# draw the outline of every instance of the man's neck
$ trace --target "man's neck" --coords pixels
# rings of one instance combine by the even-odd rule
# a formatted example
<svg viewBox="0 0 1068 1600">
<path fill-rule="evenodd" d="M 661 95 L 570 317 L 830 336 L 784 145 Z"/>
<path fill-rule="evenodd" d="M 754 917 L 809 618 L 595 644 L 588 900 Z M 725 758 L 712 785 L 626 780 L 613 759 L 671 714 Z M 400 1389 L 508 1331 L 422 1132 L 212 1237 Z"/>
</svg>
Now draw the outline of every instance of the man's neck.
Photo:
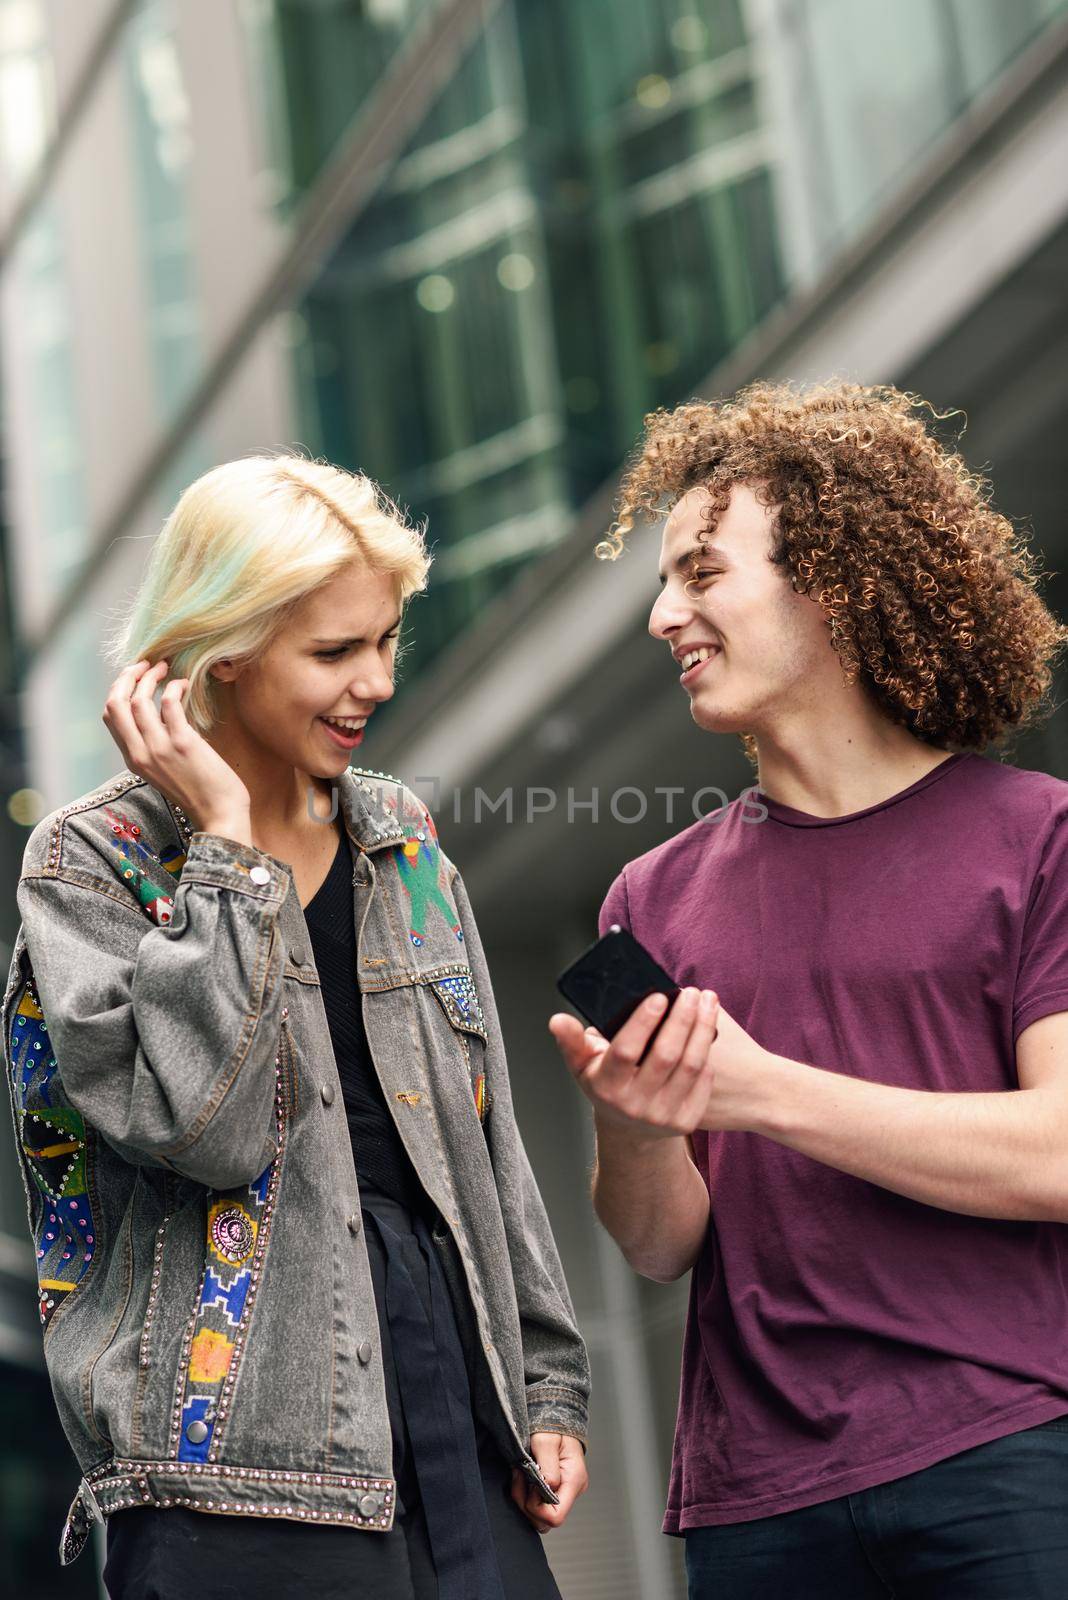
<svg viewBox="0 0 1068 1600">
<path fill-rule="evenodd" d="M 828 747 L 819 752 L 808 749 L 789 749 L 774 744 L 770 749 L 758 738 L 758 784 L 761 790 L 781 804 L 810 815 L 822 817 L 846 816 L 878 804 L 907 788 L 948 758 L 953 752 L 927 745 L 900 729 L 900 736 Z"/>
</svg>

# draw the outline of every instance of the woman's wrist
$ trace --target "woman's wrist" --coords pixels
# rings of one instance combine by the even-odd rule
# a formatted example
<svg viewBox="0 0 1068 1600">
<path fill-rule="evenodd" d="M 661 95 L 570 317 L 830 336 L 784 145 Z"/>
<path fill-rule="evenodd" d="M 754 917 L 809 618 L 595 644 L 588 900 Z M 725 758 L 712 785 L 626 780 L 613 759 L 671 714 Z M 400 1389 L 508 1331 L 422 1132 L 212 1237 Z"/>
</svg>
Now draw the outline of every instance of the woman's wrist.
<svg viewBox="0 0 1068 1600">
<path fill-rule="evenodd" d="M 226 815 L 207 816 L 200 825 L 199 831 L 221 836 L 252 848 L 250 813 L 231 813 Z"/>
</svg>

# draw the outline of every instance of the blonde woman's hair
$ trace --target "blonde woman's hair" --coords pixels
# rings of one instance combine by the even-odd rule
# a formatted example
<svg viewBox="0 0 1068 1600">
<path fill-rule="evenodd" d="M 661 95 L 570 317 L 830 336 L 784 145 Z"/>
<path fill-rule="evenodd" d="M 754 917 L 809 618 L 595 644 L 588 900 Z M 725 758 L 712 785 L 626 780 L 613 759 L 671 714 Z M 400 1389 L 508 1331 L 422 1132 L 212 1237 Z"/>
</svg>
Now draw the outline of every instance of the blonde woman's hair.
<svg viewBox="0 0 1068 1600">
<path fill-rule="evenodd" d="M 293 454 L 255 455 L 221 465 L 202 475 L 184 491 L 158 536 L 131 607 L 104 642 L 103 657 L 116 671 L 136 660 L 168 661 L 168 677 L 190 680 L 183 701 L 189 722 L 204 735 L 217 720 L 218 706 L 211 666 L 224 658 L 239 665 L 260 655 L 285 625 L 298 603 L 358 557 L 374 572 L 393 577 L 400 606 L 425 587 L 430 561 L 423 528 L 414 527 L 369 477 Z"/>
</svg>

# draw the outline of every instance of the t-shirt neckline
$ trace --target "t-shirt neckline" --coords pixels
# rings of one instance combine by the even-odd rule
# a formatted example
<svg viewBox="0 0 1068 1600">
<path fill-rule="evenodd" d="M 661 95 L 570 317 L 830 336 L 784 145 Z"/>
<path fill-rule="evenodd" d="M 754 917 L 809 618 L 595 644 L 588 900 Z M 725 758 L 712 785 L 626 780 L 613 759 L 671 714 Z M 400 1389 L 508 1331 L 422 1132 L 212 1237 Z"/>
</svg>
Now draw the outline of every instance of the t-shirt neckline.
<svg viewBox="0 0 1068 1600">
<path fill-rule="evenodd" d="M 788 806 L 774 799 L 758 788 L 753 793 L 753 802 L 765 806 L 770 818 L 788 825 L 800 827 L 821 827 L 847 824 L 872 815 L 912 796 L 936 782 L 950 770 L 971 756 L 974 752 L 962 751 L 952 754 L 907 787 L 868 807 L 852 813 L 828 817 L 813 815 Z"/>
</svg>

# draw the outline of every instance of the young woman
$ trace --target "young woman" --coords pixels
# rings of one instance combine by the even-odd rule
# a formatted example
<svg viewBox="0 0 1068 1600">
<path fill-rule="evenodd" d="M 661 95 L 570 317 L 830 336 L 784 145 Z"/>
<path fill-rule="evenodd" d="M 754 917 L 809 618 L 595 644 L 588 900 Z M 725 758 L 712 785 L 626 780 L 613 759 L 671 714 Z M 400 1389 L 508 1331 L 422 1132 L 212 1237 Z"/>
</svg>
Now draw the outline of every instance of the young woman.
<svg viewBox="0 0 1068 1600">
<path fill-rule="evenodd" d="M 106 1581 L 112 1600 L 143 1598 L 371 1594 L 378 1600 L 538 1600 L 559 1595 L 537 1535 L 560 1525 L 584 1487 L 588 1363 L 547 1219 L 516 1125 L 490 979 L 462 879 L 440 848 L 431 814 L 400 782 L 347 765 L 377 707 L 390 698 L 402 611 L 430 566 L 422 539 L 366 478 L 292 456 L 246 458 L 211 471 L 186 490 L 156 543 L 134 605 L 109 646 L 119 671 L 102 716 L 127 765 L 116 778 L 41 821 L 29 839 L 17 895 L 22 918 L 3 1010 L 8 1075 L 37 1253 L 45 1355 L 63 1424 L 84 1475 L 60 1543 L 64 1563 L 78 1555 L 95 1516 L 108 1518 Z"/>
</svg>

